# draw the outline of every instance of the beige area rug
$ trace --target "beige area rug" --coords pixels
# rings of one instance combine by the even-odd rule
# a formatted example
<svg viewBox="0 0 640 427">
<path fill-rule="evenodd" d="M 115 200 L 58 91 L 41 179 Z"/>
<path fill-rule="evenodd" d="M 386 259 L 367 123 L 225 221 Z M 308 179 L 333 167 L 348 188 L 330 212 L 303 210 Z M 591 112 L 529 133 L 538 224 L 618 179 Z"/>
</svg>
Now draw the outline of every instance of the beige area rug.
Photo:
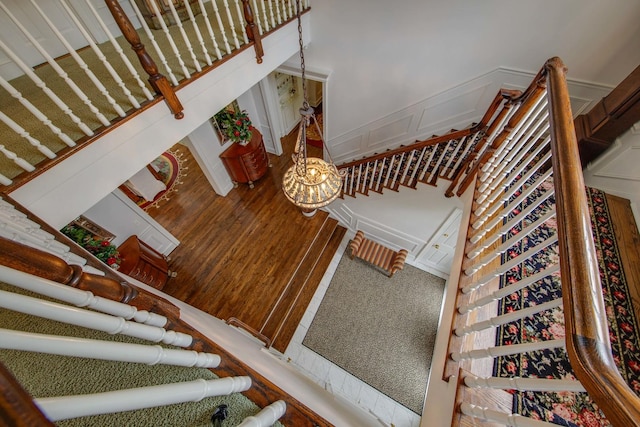
<svg viewBox="0 0 640 427">
<path fill-rule="evenodd" d="M 390 278 L 361 260 L 352 260 L 344 253 L 320 306 L 302 344 L 419 415 L 422 411 L 444 289 L 445 280 L 409 265 Z"/>
</svg>

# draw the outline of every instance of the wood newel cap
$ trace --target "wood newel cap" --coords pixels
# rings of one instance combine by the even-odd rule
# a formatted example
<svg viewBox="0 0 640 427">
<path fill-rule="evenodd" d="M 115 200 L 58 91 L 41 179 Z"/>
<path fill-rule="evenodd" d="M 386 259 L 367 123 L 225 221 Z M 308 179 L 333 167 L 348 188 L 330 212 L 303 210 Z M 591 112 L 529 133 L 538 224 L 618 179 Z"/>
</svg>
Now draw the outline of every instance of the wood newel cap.
<svg viewBox="0 0 640 427">
<path fill-rule="evenodd" d="M 49 253 L 4 238 L 0 238 L 0 264 L 18 270 L 37 276 L 61 283 L 67 283 L 72 280 L 75 271 L 65 261 L 58 257 Z"/>
</svg>

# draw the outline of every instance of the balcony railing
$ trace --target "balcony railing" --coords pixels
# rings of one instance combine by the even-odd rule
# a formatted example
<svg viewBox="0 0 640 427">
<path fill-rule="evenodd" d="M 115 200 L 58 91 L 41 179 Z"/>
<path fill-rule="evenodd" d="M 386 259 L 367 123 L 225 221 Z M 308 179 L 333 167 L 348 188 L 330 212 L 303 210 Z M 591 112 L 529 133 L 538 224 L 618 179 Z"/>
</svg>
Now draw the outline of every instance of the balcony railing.
<svg viewBox="0 0 640 427">
<path fill-rule="evenodd" d="M 0 67 L 0 130 L 4 137 L 0 150 L 0 184 L 11 189 L 30 179 L 145 109 L 163 100 L 178 120 L 183 114 L 178 89 L 247 49 L 253 48 L 259 64 L 263 55 L 262 39 L 296 17 L 295 3 L 291 0 L 226 0 L 125 1 L 105 0 L 105 7 L 96 7 L 94 3 L 77 0 L 57 0 L 43 4 L 32 2 L 10 3 L 0 2 L 0 21 L 5 29 L 0 44 L 5 60 Z M 308 1 L 303 1 L 303 12 L 309 9 Z"/>
</svg>

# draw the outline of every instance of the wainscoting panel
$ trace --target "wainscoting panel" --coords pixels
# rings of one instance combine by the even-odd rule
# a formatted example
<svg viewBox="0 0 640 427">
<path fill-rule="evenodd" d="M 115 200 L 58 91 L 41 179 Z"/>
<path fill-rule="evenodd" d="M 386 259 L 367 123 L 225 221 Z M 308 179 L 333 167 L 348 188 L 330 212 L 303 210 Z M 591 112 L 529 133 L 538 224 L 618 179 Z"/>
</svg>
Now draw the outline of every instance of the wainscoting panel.
<svg viewBox="0 0 640 427">
<path fill-rule="evenodd" d="M 381 152 L 388 148 L 396 148 L 403 144 L 407 145 L 419 140 L 423 140 L 435 135 L 441 135 L 453 129 L 462 129 L 480 120 L 497 93 L 502 88 L 524 90 L 536 74 L 504 68 L 499 68 L 474 79 L 427 98 L 422 101 L 390 114 L 351 131 L 335 137 L 328 135 L 327 141 L 334 159 L 338 164 L 347 162 Z M 569 80 L 568 83 L 574 116 L 590 109 L 592 105 L 610 92 L 611 87 Z"/>
</svg>

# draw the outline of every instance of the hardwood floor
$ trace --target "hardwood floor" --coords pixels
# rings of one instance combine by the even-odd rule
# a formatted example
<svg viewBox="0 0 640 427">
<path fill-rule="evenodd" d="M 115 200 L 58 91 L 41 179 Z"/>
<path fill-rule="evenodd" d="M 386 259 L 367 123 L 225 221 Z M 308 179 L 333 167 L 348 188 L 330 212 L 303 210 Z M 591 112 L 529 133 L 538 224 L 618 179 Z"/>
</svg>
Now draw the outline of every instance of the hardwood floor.
<svg viewBox="0 0 640 427">
<path fill-rule="evenodd" d="M 640 320 L 640 235 L 631 209 L 629 200 L 612 195 L 607 194 L 606 198 L 614 228 L 614 232 L 618 246 L 627 284 L 632 298 L 635 315 L 637 320 Z"/>
<path fill-rule="evenodd" d="M 184 156 L 184 164 L 188 169 L 182 183 L 167 200 L 147 212 L 182 242 L 172 253 L 170 267 L 179 275 L 169 279 L 163 291 L 221 319 L 237 318 L 257 331 L 265 331 L 273 341 L 274 333 L 284 330 L 293 333 L 317 285 L 301 285 L 293 277 L 316 237 L 324 227 L 336 226 L 335 221 L 328 219 L 328 213 L 320 211 L 312 218 L 307 218 L 286 199 L 281 189 L 281 180 L 285 170 L 290 166 L 295 134 L 282 138 L 284 154 L 280 157 L 269 154 L 272 165 L 265 176 L 256 182 L 254 190 L 242 184 L 223 197 L 216 195 L 186 146 L 176 146 Z M 282 314 L 273 314 L 277 309 L 301 314 L 283 320 Z M 289 339 L 279 339 L 277 348 L 284 352 Z M 283 299 L 297 307 L 283 307 Z M 291 288 L 295 286 L 307 286 L 306 290 Z M 320 258 L 321 252 L 313 255 Z"/>
</svg>

